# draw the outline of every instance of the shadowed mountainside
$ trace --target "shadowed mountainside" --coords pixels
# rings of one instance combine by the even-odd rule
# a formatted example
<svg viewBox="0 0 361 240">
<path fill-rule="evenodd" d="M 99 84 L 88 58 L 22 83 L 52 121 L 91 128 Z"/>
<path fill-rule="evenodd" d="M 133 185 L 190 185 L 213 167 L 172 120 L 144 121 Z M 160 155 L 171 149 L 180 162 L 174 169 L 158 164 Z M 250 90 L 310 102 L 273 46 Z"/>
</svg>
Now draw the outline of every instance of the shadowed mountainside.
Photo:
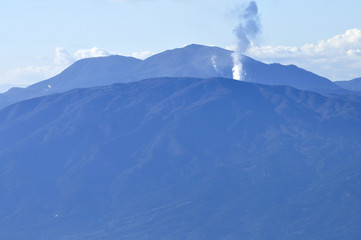
<svg viewBox="0 0 361 240">
<path fill-rule="evenodd" d="M 75 90 L 16 103 L 0 111 L 0 239 L 70 240 L 121 239 L 233 239 L 268 240 L 329 239 L 358 240 L 361 234 L 361 103 L 299 90 L 285 86 L 269 86 L 225 79 L 159 78 L 124 84 Z"/>
</svg>

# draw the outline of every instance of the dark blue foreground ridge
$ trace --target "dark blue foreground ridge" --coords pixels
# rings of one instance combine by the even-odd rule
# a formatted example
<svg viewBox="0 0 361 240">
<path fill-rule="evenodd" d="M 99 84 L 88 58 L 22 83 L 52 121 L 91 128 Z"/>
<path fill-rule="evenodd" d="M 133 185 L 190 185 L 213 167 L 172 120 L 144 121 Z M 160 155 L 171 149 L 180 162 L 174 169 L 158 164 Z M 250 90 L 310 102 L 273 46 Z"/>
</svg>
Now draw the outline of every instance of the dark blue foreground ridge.
<svg viewBox="0 0 361 240">
<path fill-rule="evenodd" d="M 22 240 L 92 240 L 145 239 L 190 240 L 209 239 L 290 240 L 320 240 L 329 239 L 358 240 L 361 234 L 361 102 L 348 100 L 335 96 L 327 96 L 286 86 L 273 86 L 243 82 L 221 78 L 202 79 L 194 78 L 155 78 L 136 82 L 73 90 L 63 93 L 36 98 L 13 104 L 0 111 L 0 238 Z"/>
</svg>

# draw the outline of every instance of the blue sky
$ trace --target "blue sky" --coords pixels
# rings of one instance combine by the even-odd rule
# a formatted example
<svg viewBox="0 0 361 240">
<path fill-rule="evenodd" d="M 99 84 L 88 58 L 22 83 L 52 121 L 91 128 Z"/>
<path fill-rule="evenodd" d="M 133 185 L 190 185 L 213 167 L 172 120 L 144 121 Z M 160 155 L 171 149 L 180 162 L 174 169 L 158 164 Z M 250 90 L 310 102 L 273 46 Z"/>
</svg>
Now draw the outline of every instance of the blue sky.
<svg viewBox="0 0 361 240">
<path fill-rule="evenodd" d="M 120 54 L 143 58 L 155 53 L 193 43 L 218 46 L 232 49 L 236 44 L 233 30 L 237 24 L 237 9 L 248 1 L 224 0 L 63 0 L 32 0 L 3 0 L 0 10 L 0 27 L 1 37 L 0 60 L 0 92 L 12 86 L 23 86 L 45 79 L 58 73 L 76 60 L 86 57 Z M 361 2 L 354 0 L 335 1 L 317 0 L 290 1 L 284 0 L 258 0 L 262 29 L 260 35 L 246 54 L 258 60 L 269 62 L 292 63 L 334 80 L 349 79 L 361 76 L 361 13 Z"/>
</svg>

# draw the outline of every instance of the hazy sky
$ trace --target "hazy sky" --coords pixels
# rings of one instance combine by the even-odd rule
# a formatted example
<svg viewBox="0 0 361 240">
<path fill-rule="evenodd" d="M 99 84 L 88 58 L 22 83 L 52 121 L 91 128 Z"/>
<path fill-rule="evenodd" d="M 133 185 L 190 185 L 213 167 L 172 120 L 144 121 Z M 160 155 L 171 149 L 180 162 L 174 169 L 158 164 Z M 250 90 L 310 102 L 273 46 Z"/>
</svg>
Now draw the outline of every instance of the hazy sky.
<svg viewBox="0 0 361 240">
<path fill-rule="evenodd" d="M 114 54 L 131 55 L 142 58 L 158 52 L 179 47 L 193 43 L 231 48 L 237 44 L 232 30 L 237 26 L 237 9 L 248 1 L 226 0 L 31 0 L 2 0 L 0 11 L 0 31 L 1 35 L 0 62 L 0 91 L 15 85 L 22 86 L 45 79 L 59 72 L 76 60 L 86 57 Z M 280 62 L 284 64 L 292 63 L 334 80 L 347 79 L 361 76 L 361 1 L 351 0 L 338 1 L 314 0 L 291 1 L 287 0 L 258 0 L 257 2 L 261 18 L 262 32 L 247 55 L 266 62 Z"/>
</svg>

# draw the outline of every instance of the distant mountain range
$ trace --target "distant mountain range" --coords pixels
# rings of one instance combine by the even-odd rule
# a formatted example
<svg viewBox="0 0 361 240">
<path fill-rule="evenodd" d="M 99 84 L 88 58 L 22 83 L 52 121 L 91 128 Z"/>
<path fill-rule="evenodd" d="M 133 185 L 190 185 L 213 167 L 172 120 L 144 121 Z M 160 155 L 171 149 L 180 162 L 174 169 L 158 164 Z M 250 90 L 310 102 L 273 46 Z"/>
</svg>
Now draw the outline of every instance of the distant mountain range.
<svg viewBox="0 0 361 240">
<path fill-rule="evenodd" d="M 361 91 L 361 78 L 355 78 L 355 79 L 347 81 L 337 81 L 334 83 L 341 87 L 348 90 L 357 91 Z"/>
<path fill-rule="evenodd" d="M 148 78 L 165 77 L 189 77 L 202 78 L 219 77 L 232 78 L 233 61 L 231 56 L 232 52 L 218 47 L 210 47 L 198 45 L 190 45 L 182 48 L 166 51 L 155 55 L 145 60 L 141 60 L 129 57 L 117 56 L 84 59 L 76 62 L 57 76 L 44 81 L 39 82 L 26 88 L 13 88 L 8 91 L 0 95 L 0 108 L 22 100 L 51 94 L 64 92 L 76 88 L 84 88 L 96 86 L 103 86 L 115 83 L 131 82 Z M 245 56 L 243 59 L 244 69 L 246 76 L 245 81 L 276 85 L 287 85 L 306 90 L 310 90 L 322 93 L 347 93 L 347 92 L 329 80 L 297 67 L 293 65 L 285 66 L 278 64 L 265 64 Z"/>
<path fill-rule="evenodd" d="M 349 100 L 336 96 L 327 96 L 286 86 L 274 86 L 243 82 L 220 78 L 203 79 L 193 78 L 155 78 L 136 82 L 73 90 L 16 103 L 0 111 L 0 239 L 24 240 L 93 240 L 97 239 L 116 240 L 122 239 L 135 240 L 143 239 L 192 240 L 208 239 L 291 240 L 359 240 L 361 232 L 361 101 Z M 82 78 L 66 79 L 61 76 L 93 76 L 92 81 L 105 69 L 118 69 L 117 61 L 142 66 L 154 64 L 152 72 L 143 72 L 144 76 L 161 72 L 171 74 L 170 68 L 185 60 L 187 67 L 180 68 L 178 74 L 192 74 L 191 66 L 198 57 L 180 58 L 183 52 L 193 48 L 225 52 L 221 49 L 191 46 L 158 55 L 143 62 L 132 58 L 114 57 L 89 59 L 78 62 L 55 78 L 28 88 L 33 90 L 46 84 L 65 90 L 60 80 L 71 82 Z M 285 70 L 279 76 L 297 73 L 318 77 L 294 66 L 264 65 L 248 58 L 245 64 L 249 78 L 267 76 L 274 77 L 278 69 Z M 225 75 L 230 73 L 227 67 L 216 60 L 218 71 Z M 163 64 L 163 55 L 176 56 Z M 209 63 L 202 65 L 206 74 L 211 67 Z M 263 73 L 254 70 L 257 66 L 265 67 Z M 156 70 L 156 66 L 167 64 L 168 68 Z M 109 74 L 109 79 L 127 81 L 119 76 L 112 78 Z M 211 57 L 199 53 L 194 56 Z"/>
</svg>

